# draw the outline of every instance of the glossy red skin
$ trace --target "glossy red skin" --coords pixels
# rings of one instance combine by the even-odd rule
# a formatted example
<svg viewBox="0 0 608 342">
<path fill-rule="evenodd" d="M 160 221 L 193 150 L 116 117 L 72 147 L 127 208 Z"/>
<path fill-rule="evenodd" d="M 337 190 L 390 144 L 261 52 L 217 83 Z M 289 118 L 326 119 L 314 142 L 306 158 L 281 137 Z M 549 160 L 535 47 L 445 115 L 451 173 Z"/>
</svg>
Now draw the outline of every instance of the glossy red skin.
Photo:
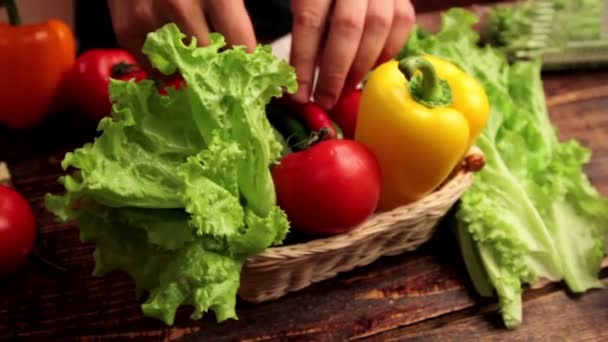
<svg viewBox="0 0 608 342">
<path fill-rule="evenodd" d="M 164 87 L 161 88 L 157 91 L 162 95 L 168 95 L 167 89 L 168 87 L 172 87 L 178 90 L 186 86 L 184 79 L 180 76 L 176 76 L 164 84 Z"/>
<path fill-rule="evenodd" d="M 303 123 L 308 131 L 315 132 L 320 132 L 323 128 L 327 131 L 329 136 L 333 137 L 337 137 L 337 133 L 327 112 L 319 105 L 314 102 L 300 103 L 296 103 L 285 96 L 278 99 L 278 103 L 282 104 L 287 109 L 295 114 Z"/>
<path fill-rule="evenodd" d="M 341 127 L 345 138 L 348 139 L 353 139 L 354 137 L 361 94 L 361 90 L 355 89 L 353 88 L 344 92 L 337 102 L 335 106 L 330 113 L 331 118 Z"/>
<path fill-rule="evenodd" d="M 285 156 L 278 165 L 273 168 L 272 173 L 276 191 L 278 204 L 286 213 L 294 230 L 314 235 L 332 235 L 348 232 L 368 218 L 374 213 L 379 199 L 381 186 L 381 173 L 379 165 L 373 153 L 362 144 L 352 140 L 329 139 L 316 144 L 306 150 Z"/>
<path fill-rule="evenodd" d="M 110 78 L 126 80 L 134 78 L 137 80 L 145 79 L 148 75 L 139 67 L 135 58 L 132 54 L 127 51 L 120 49 L 92 49 L 86 51 L 78 57 L 70 75 L 69 83 L 68 90 L 69 88 L 70 103 L 79 111 L 96 120 L 98 120 L 110 114 L 111 106 L 108 89 Z M 116 74 L 114 68 L 121 63 L 133 65 L 135 70 L 124 74 Z"/>
<path fill-rule="evenodd" d="M 148 78 L 148 74 L 142 69 L 141 69 L 137 66 L 135 66 L 133 70 L 123 74 L 116 74 L 112 76 L 112 78 L 117 79 L 123 80 L 124 81 L 128 81 L 132 79 L 134 79 L 137 81 L 143 80 Z"/>
<path fill-rule="evenodd" d="M 0 185 L 0 279 L 9 276 L 23 266 L 32 250 L 34 246 L 36 234 L 36 224 L 32 209 L 26 199 L 16 191 L 8 187 Z"/>
</svg>

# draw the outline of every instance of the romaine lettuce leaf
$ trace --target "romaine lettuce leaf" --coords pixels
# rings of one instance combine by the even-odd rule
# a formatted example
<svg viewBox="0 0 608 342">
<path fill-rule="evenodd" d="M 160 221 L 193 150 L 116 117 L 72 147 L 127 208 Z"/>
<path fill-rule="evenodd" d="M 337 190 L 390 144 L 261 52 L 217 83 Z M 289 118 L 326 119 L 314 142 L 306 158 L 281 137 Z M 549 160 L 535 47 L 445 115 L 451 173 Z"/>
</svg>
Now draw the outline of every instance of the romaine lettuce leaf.
<svg viewBox="0 0 608 342">
<path fill-rule="evenodd" d="M 179 90 L 169 89 L 169 96 L 160 95 L 152 81 L 110 81 L 110 96 L 113 101 L 112 116 L 101 120 L 99 127 L 101 135 L 92 142 L 67 154 L 62 163 L 62 168 L 73 170 L 59 179 L 67 191 L 62 195 L 46 195 L 46 207 L 60 219 L 78 223 L 82 241 L 96 243 L 94 274 L 101 276 L 115 270 L 125 271 L 135 280 L 137 292 L 149 294 L 142 308 L 144 313 L 172 325 L 177 309 L 185 305 L 194 307 L 192 318 L 197 319 L 211 309 L 219 321 L 236 317 L 235 306 L 242 264 L 249 255 L 260 252 L 272 245 L 281 243 L 289 228 L 287 217 L 277 205 L 269 166 L 279 159 L 282 147 L 265 115 L 265 107 L 272 97 L 280 97 L 286 87 L 290 93 L 296 90 L 295 72 L 292 67 L 272 55 L 270 47 L 259 46 L 250 54 L 242 46 L 220 51 L 226 43 L 220 34 L 210 34 L 211 45 L 198 48 L 194 38 L 188 46 L 182 41 L 185 37 L 174 24 L 168 24 L 148 35 L 143 51 L 154 67 L 164 74 L 180 73 L 187 85 Z"/>
<path fill-rule="evenodd" d="M 398 57 L 421 53 L 435 54 L 453 62 L 482 82 L 489 97 L 492 108 L 488 124 L 476 143 L 486 155 L 486 166 L 478 174 L 472 187 L 463 195 L 456 214 L 458 221 L 456 227 L 461 248 L 475 248 L 475 251 L 461 250 L 476 289 L 483 295 L 488 295 L 488 279 L 498 297 L 504 323 L 509 328 L 517 327 L 522 321 L 521 288 L 542 278 L 556 281 L 564 279 L 572 291 L 579 292 L 602 285 L 598 278 L 604 251 L 605 235 L 608 230 L 608 200 L 602 197 L 591 185 L 583 170 L 590 157 L 590 151 L 575 141 L 560 142 L 556 130 L 551 124 L 547 111 L 540 72 L 542 65 L 540 61 L 521 61 L 511 64 L 502 50 L 479 44 L 479 35 L 472 29 L 478 18 L 470 12 L 456 7 L 444 13 L 441 30 L 434 35 L 417 28 Z"/>
</svg>

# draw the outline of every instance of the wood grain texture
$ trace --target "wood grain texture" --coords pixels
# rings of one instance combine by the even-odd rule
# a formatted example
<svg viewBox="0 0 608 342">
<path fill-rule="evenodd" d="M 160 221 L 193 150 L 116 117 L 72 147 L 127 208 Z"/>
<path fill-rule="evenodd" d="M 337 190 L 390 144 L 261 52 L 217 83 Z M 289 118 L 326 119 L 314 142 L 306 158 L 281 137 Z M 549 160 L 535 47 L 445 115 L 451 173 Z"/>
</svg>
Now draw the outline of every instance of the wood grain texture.
<svg viewBox="0 0 608 342">
<path fill-rule="evenodd" d="M 25 194 L 35 210 L 41 235 L 51 253 L 48 257 L 68 269 L 61 272 L 31 262 L 16 276 L 0 283 L 0 340 L 9 339 L 40 341 L 105 340 L 138 339 L 172 341 L 184 338 L 193 341 L 214 341 L 249 340 L 338 341 L 350 339 L 400 340 L 405 339 L 456 340 L 483 337 L 489 339 L 540 339 L 567 336 L 576 336 L 605 340 L 605 327 L 608 299 L 608 290 L 594 291 L 577 299 L 567 297 L 560 283 L 526 293 L 525 326 L 516 332 L 505 332 L 495 314 L 496 304 L 491 300 L 482 300 L 472 293 L 458 254 L 445 228 L 440 228 L 436 237 L 417 252 L 382 259 L 368 266 L 341 275 L 275 301 L 256 305 L 239 302 L 237 309 L 240 320 L 216 324 L 211 314 L 197 323 L 189 320 L 189 309 L 180 310 L 174 328 L 169 328 L 154 320 L 143 317 L 130 280 L 122 274 L 116 273 L 103 278 L 91 277 L 93 246 L 79 243 L 77 228 L 70 224 L 57 224 L 43 208 L 42 195 L 62 190 L 55 180 L 61 173 L 60 161 L 64 153 L 91 139 L 95 133 L 94 126 L 71 117 L 57 116 L 35 131 L 18 134 L 0 130 L 0 160 L 7 161 L 16 188 Z M 604 85 L 608 70 L 545 75 L 545 86 L 552 120 L 559 128 L 562 139 L 577 138 L 595 153 L 586 169 L 594 185 L 608 196 L 608 89 Z"/>
<path fill-rule="evenodd" d="M 495 305 L 480 306 L 473 309 L 441 317 L 435 320 L 430 320 L 414 325 L 384 333 L 365 340 L 369 342 L 414 340 L 432 341 L 537 341 L 608 341 L 608 297 L 603 290 L 594 290 L 581 297 L 573 297 L 557 286 L 552 286 L 548 289 L 537 290 L 527 293 L 524 308 L 526 312 L 523 324 L 519 329 L 513 330 L 502 329 L 500 325 L 500 318 L 497 314 Z M 608 277 L 603 281 L 608 285 Z"/>
</svg>

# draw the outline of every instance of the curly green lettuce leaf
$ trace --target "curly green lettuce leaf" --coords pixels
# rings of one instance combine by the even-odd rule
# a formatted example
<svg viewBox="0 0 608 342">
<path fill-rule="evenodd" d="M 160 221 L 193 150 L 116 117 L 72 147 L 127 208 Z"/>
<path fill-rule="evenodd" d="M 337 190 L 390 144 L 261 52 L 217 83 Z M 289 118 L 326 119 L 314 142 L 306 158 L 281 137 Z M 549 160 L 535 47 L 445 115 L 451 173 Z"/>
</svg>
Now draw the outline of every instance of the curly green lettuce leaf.
<svg viewBox="0 0 608 342">
<path fill-rule="evenodd" d="M 88 143 L 72 152 L 67 153 L 62 163 L 63 168 L 76 168 L 79 172 L 64 176 L 63 183 L 69 192 L 93 197 L 99 202 L 112 207 L 130 206 L 154 208 L 180 208 L 180 193 L 184 190 L 182 181 L 175 176 L 175 170 L 190 155 L 195 154 L 206 146 L 203 138 L 192 123 L 192 114 L 188 105 L 186 93 L 176 93 L 171 99 L 159 96 L 153 82 L 147 80 L 139 83 L 111 80 L 110 95 L 115 102 L 111 118 L 101 119 L 98 129 L 103 133 L 92 143 Z"/>
<path fill-rule="evenodd" d="M 457 235 L 461 248 L 474 249 L 461 251 L 476 289 L 484 296 L 490 295 L 489 283 L 498 297 L 504 323 L 509 328 L 520 326 L 522 319 L 521 293 L 524 287 L 541 279 L 565 280 L 571 290 L 577 293 L 603 285 L 598 279 L 608 225 L 608 201 L 593 188 L 583 170 L 590 157 L 590 151 L 575 141 L 561 142 L 548 116 L 540 73 L 541 61 L 523 61 L 510 64 L 504 52 L 491 46 L 480 46 L 478 34 L 472 28 L 478 19 L 470 12 L 456 7 L 444 13 L 441 30 L 433 35 L 417 29 L 399 57 L 422 53 L 435 54 L 451 61 L 481 81 L 489 97 L 492 109 L 487 125 L 476 143 L 486 155 L 486 166 L 478 174 L 473 185 L 463 196 L 457 212 Z"/>
<path fill-rule="evenodd" d="M 530 179 L 527 186 L 537 208 L 550 231 L 561 261 L 564 280 L 573 292 L 580 293 L 592 288 L 604 287 L 598 277 L 604 255 L 605 235 L 608 230 L 608 199 L 602 197 L 591 184 L 583 169 L 591 157 L 591 151 L 584 147 L 574 140 L 560 142 L 557 135 L 557 130 L 552 127 L 548 115 L 540 74 L 540 63 L 532 64 L 516 64 L 511 69 L 510 95 L 523 113 L 521 115 L 529 115 L 532 123 L 524 132 L 529 136 L 537 136 L 536 140 L 528 139 L 536 144 L 526 144 L 527 156 L 536 156 L 536 160 L 520 167 L 511 169 L 525 179 Z M 517 160 L 517 156 L 510 156 L 509 161 Z M 509 149 L 509 145 L 503 145 L 503 150 Z M 520 137 L 524 134 L 520 129 Z"/>
<path fill-rule="evenodd" d="M 63 195 L 46 195 L 46 207 L 61 220 L 77 222 L 82 240 L 96 244 L 94 274 L 101 276 L 116 270 L 126 271 L 134 279 L 138 293 L 147 292 L 148 296 L 142 307 L 143 313 L 172 325 L 177 310 L 184 305 L 193 307 L 192 319 L 197 319 L 211 309 L 220 320 L 236 318 L 235 305 L 242 265 L 247 257 L 282 242 L 289 228 L 287 217 L 277 205 L 269 167 L 280 158 L 282 146 L 266 117 L 265 108 L 271 98 L 281 96 L 285 87 L 290 93 L 296 90 L 295 72 L 292 67 L 274 57 L 269 47 L 259 46 L 249 54 L 242 46 L 224 50 L 224 38 L 218 34 L 210 34 L 211 45 L 198 47 L 194 38 L 188 46 L 183 41 L 185 37 L 174 24 L 169 24 L 148 35 L 143 51 L 155 68 L 164 74 L 180 73 L 187 85 L 178 90 L 170 88 L 168 96 L 159 94 L 152 81 L 110 81 L 110 96 L 113 101 L 112 115 L 99 123 L 101 135 L 92 142 L 67 154 L 62 163 L 64 169 L 75 170 L 59 178 L 67 192 Z"/>
<path fill-rule="evenodd" d="M 279 158 L 283 147 L 277 140 L 271 126 L 266 117 L 265 107 L 271 97 L 280 97 L 285 86 L 291 92 L 295 91 L 296 85 L 292 67 L 274 57 L 269 46 L 258 46 L 253 60 L 243 47 L 235 47 L 227 53 L 217 54 L 217 50 L 224 46 L 225 42 L 222 36 L 216 33 L 210 34 L 211 46 L 204 48 L 197 48 L 195 39 L 188 46 L 182 43 L 184 36 L 175 25 L 169 25 L 148 38 L 143 48 L 143 52 L 162 73 L 171 74 L 178 70 L 188 84 L 197 84 L 187 90 L 190 110 L 193 115 L 194 123 L 208 145 L 213 132 L 218 133 L 220 139 L 226 141 L 237 141 L 245 151 L 244 156 L 238 163 L 238 184 L 242 195 L 252 209 L 264 217 L 276 202 L 270 194 L 274 194 L 274 187 L 268 166 L 268 161 L 274 162 Z"/>
</svg>

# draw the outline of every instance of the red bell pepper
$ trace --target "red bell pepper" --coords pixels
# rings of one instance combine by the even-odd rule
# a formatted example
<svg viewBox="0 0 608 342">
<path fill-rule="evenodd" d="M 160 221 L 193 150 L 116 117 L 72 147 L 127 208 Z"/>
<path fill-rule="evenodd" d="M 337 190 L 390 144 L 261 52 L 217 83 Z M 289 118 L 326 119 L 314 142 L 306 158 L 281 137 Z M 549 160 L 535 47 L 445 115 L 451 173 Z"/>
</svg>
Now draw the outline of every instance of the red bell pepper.
<svg viewBox="0 0 608 342">
<path fill-rule="evenodd" d="M 18 11 L 14 0 L 0 0 L 0 6 L 4 5 L 7 10 L 10 24 L 0 23 L 0 76 L 3 80 L 0 84 L 0 123 L 14 129 L 27 129 L 36 126 L 50 113 L 60 109 L 62 88 L 66 77 L 73 65 L 76 57 L 76 47 L 75 38 L 71 29 L 65 22 L 58 20 L 49 20 L 44 23 L 21 25 Z"/>
</svg>

